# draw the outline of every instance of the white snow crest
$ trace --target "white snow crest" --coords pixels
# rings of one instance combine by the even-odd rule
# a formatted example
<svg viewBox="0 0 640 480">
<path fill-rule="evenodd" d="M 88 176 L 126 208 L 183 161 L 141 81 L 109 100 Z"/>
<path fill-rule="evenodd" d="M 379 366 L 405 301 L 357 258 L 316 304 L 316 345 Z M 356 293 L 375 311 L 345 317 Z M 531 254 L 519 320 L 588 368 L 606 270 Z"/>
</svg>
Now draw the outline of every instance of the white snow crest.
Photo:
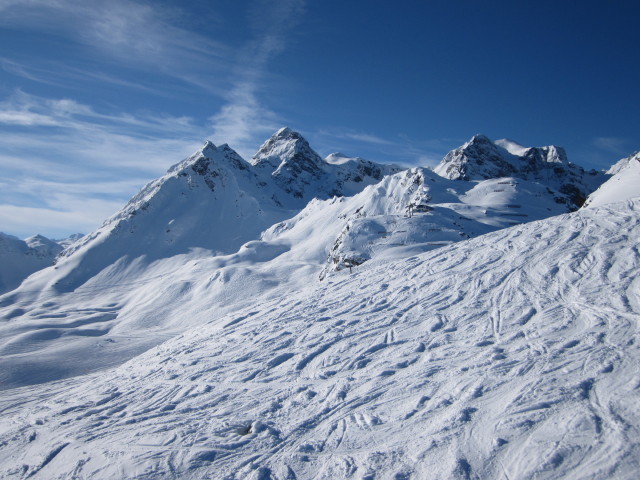
<svg viewBox="0 0 640 480">
<path fill-rule="evenodd" d="M 615 172 L 614 176 L 602 185 L 594 192 L 590 195 L 585 203 L 585 207 L 592 208 L 601 206 L 613 203 L 626 201 L 640 196 L 640 151 L 631 156 L 621 160 L 612 167 L 608 172 Z"/>
</svg>

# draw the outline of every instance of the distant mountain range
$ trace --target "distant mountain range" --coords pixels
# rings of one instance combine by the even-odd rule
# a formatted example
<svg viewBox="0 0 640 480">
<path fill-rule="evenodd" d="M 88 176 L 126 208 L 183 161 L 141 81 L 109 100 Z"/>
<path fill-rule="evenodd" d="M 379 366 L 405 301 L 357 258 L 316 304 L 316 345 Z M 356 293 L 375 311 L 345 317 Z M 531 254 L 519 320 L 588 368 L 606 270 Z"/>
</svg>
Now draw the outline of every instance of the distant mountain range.
<svg viewBox="0 0 640 480">
<path fill-rule="evenodd" d="M 17 287 L 26 277 L 39 270 L 52 265 L 58 254 L 75 241 L 82 237 L 82 234 L 74 234 L 67 238 L 58 240 L 51 240 L 41 235 L 35 235 L 24 240 L 11 235 L 0 232 L 0 259 L 2 260 L 0 270 L 0 295 Z"/>
<path fill-rule="evenodd" d="M 561 147 L 525 148 L 507 140 L 493 142 L 480 134 L 447 155 L 432 173 L 426 169 L 411 169 L 401 174 L 401 168 L 334 153 L 323 160 L 300 134 L 288 128 L 282 128 L 261 146 L 249 163 L 227 145 L 217 147 L 208 141 L 198 152 L 170 169 L 166 175 L 149 183 L 119 212 L 105 222 L 103 226 L 73 245 L 66 240 L 64 253 L 57 246 L 29 263 L 26 247 L 0 247 L 17 267 L 3 269 L 4 285 L 0 292 L 14 289 L 26 276 L 48 265 L 59 255 L 55 286 L 59 291 L 72 290 L 123 258 L 160 259 L 201 247 L 220 255 L 233 253 L 245 242 L 256 239 L 271 226 L 288 219 L 288 224 L 301 222 L 295 217 L 313 199 L 324 200 L 336 197 L 354 197 L 341 207 L 335 222 L 322 232 L 332 248 L 327 261 L 336 268 L 357 264 L 371 257 L 376 247 L 354 247 L 360 240 L 369 245 L 420 245 L 431 248 L 507 226 L 574 210 L 607 178 L 607 174 L 583 169 L 569 162 Z M 391 227 L 388 222 L 397 223 L 397 215 L 414 214 L 414 220 L 400 220 L 413 226 Z M 74 257 L 73 268 L 67 268 L 68 257 Z M 275 239 L 273 229 L 265 235 Z M 327 264 L 321 276 L 332 269 Z M 394 239 L 396 232 L 408 234 Z M 337 207 L 327 206 L 329 212 Z"/>
</svg>

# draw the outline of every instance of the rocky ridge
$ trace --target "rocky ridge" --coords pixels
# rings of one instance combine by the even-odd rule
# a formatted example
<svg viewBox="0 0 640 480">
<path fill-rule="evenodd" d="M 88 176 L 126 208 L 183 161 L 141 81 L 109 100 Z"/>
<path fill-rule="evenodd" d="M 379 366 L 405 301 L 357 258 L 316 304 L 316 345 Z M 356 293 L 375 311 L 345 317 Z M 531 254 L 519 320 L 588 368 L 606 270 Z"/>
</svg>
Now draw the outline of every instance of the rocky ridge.
<svg viewBox="0 0 640 480">
<path fill-rule="evenodd" d="M 566 153 L 562 147 L 552 146 L 524 148 L 505 140 L 494 142 L 483 135 L 477 135 L 460 147 L 448 153 L 434 170 L 439 175 L 454 180 L 484 180 L 492 178 L 511 177 L 538 182 L 545 185 L 556 202 L 566 205 L 566 211 L 573 211 L 582 206 L 588 195 L 607 179 L 607 175 L 594 170 L 586 171 L 581 167 L 568 161 Z"/>
</svg>

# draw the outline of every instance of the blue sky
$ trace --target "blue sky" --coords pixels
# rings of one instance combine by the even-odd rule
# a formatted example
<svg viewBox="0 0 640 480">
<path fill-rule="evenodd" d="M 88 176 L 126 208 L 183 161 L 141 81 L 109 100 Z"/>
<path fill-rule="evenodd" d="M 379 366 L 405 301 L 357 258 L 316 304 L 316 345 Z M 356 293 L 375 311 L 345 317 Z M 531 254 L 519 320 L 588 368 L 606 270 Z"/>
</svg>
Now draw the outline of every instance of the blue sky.
<svg viewBox="0 0 640 480">
<path fill-rule="evenodd" d="M 571 161 L 589 168 L 603 168 L 640 148 L 640 56 L 636 24 L 640 9 L 633 1 L 600 2 L 536 1 L 389 1 L 277 0 L 144 1 L 0 0 L 0 230 L 22 237 L 37 233 L 56 238 L 78 231 L 87 233 L 121 207 L 142 185 L 197 149 L 205 139 L 229 144 L 247 158 L 280 126 L 287 125 L 303 133 L 321 156 L 337 151 L 378 161 L 427 166 L 436 164 L 445 153 L 480 132 L 494 139 L 507 137 L 527 146 L 565 145 Z"/>
</svg>

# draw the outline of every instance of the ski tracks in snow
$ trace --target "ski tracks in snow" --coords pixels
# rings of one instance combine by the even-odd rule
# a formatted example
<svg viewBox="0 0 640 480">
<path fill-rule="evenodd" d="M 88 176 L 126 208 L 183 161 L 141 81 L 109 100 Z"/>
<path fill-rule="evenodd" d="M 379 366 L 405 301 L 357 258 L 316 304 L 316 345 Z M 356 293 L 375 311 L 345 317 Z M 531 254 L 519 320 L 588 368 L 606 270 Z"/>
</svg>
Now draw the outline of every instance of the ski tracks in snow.
<svg viewBox="0 0 640 480">
<path fill-rule="evenodd" d="M 279 478 L 633 478 L 639 467 L 639 356 L 637 331 L 640 261 L 633 238 L 640 238 L 639 204 L 628 211 L 592 210 L 505 230 L 402 261 L 373 263 L 284 298 L 278 298 L 190 331 L 151 350 L 112 371 L 35 388 L 16 389 L 2 399 L 0 475 L 9 478 Z"/>
</svg>

